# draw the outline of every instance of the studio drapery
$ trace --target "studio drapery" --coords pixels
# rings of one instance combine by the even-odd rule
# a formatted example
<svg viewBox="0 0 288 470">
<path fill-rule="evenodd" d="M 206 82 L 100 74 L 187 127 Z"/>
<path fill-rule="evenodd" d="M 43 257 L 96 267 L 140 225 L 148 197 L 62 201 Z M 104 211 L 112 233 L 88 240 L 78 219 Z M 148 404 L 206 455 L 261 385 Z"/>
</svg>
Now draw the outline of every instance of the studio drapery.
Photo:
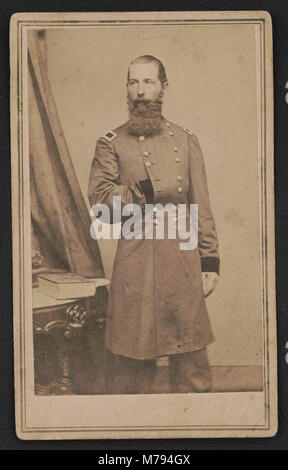
<svg viewBox="0 0 288 470">
<path fill-rule="evenodd" d="M 47 57 L 44 31 L 39 31 L 30 35 L 28 59 L 29 75 L 29 143 L 30 165 L 30 187 L 32 230 L 32 251 L 38 248 L 43 256 L 45 264 L 53 268 L 59 268 L 90 277 L 104 277 L 103 267 L 97 242 L 90 237 L 90 228 L 91 220 L 77 179 L 58 115 L 47 72 Z"/>
</svg>

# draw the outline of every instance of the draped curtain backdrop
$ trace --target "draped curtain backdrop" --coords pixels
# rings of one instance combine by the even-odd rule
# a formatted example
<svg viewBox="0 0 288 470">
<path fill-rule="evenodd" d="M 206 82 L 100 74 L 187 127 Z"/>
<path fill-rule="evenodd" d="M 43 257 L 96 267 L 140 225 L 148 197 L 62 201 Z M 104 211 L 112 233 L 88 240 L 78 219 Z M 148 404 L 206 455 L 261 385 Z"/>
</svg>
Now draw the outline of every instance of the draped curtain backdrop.
<svg viewBox="0 0 288 470">
<path fill-rule="evenodd" d="M 32 223 L 32 246 L 36 242 L 44 258 L 45 266 L 64 269 L 90 277 L 104 277 L 103 267 L 97 242 L 90 237 L 90 228 L 91 220 L 74 169 L 59 119 L 47 72 L 47 67 L 45 37 L 45 31 L 30 32 L 28 57 L 29 71 L 29 136 L 30 170 L 31 215 Z"/>
</svg>

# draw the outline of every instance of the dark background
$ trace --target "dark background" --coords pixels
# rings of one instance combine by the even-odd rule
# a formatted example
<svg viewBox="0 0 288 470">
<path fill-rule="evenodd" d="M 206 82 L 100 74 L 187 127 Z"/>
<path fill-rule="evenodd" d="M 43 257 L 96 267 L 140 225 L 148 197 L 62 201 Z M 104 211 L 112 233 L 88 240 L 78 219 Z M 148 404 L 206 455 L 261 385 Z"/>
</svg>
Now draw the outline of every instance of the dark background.
<svg viewBox="0 0 288 470">
<path fill-rule="evenodd" d="M 285 101 L 285 85 L 288 79 L 288 0 L 277 1 L 267 0 L 213 0 L 169 1 L 122 1 L 104 0 L 92 1 L 84 0 L 59 2 L 61 0 L 31 1 L 2 0 L 0 4 L 0 41 L 1 61 L 0 65 L 1 123 L 0 129 L 1 167 L 0 172 L 1 190 L 0 221 L 1 227 L 0 296 L 1 302 L 0 325 L 0 450 L 99 450 L 102 456 L 106 452 L 112 455 L 112 449 L 117 450 L 120 456 L 131 450 L 152 450 L 157 453 L 174 449 L 187 454 L 187 450 L 231 450 L 235 449 L 268 450 L 288 450 L 288 365 L 285 361 L 288 339 L 288 271 L 287 267 L 288 253 L 288 191 L 288 105 Z M 16 438 L 14 420 L 13 345 L 12 270 L 10 172 L 10 126 L 9 103 L 9 19 L 14 12 L 56 12 L 65 11 L 69 12 L 108 11 L 146 11 L 198 10 L 202 11 L 241 10 L 266 10 L 271 14 L 273 25 L 274 83 L 275 138 L 275 208 L 277 302 L 279 431 L 275 437 L 258 439 L 206 439 L 110 440 L 44 441 L 22 441 Z"/>
</svg>

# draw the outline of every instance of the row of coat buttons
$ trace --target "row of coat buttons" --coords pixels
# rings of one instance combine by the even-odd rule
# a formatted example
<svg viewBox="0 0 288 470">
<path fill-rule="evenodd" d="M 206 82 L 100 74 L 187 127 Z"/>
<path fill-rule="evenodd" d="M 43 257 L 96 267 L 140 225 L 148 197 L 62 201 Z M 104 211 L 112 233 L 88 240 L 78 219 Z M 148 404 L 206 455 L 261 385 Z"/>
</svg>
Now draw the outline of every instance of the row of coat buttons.
<svg viewBox="0 0 288 470">
<path fill-rule="evenodd" d="M 145 162 L 145 166 L 148 168 L 151 168 L 152 164 L 150 161 L 146 161 L 148 162 Z M 177 175 L 177 179 L 180 183 L 182 181 L 182 177 L 179 175 L 178 177 Z M 178 187 L 178 191 L 179 193 L 182 192 L 182 188 L 180 187 Z"/>
<path fill-rule="evenodd" d="M 138 140 L 141 142 L 144 142 L 145 140 L 145 136 L 139 136 Z M 176 152 L 179 150 L 177 149 L 179 148 L 175 147 L 172 149 Z M 175 134 L 171 131 L 169 132 L 170 136 L 172 136 Z"/>
<path fill-rule="evenodd" d="M 177 189 L 178 193 L 181 193 L 182 191 L 182 187 L 179 186 Z M 176 157 L 175 161 L 177 162 L 175 163 L 180 163 L 180 158 L 178 157 Z M 180 181 L 182 181 L 182 177 L 181 176 L 177 176 L 177 180 Z M 178 148 L 176 147 L 173 148 L 174 152 L 178 152 Z M 172 136 L 175 134 L 171 131 L 169 131 L 169 135 Z M 169 122 L 168 124 L 167 122 L 166 124 L 169 129 L 170 125 Z"/>
<path fill-rule="evenodd" d="M 145 165 L 147 168 L 151 168 L 152 166 L 152 162 L 146 160 Z M 147 151 L 146 150 L 143 154 L 144 157 L 149 157 L 150 153 Z M 144 142 L 145 140 L 145 136 L 139 136 L 139 141 Z M 175 158 L 176 163 L 180 163 L 181 159 L 178 157 Z M 178 193 L 180 193 L 182 192 L 182 188 L 180 187 L 177 188 Z M 180 181 L 182 181 L 182 177 L 181 176 L 177 176 L 177 180 Z M 173 148 L 174 152 L 178 152 L 178 147 L 175 147 Z M 170 129 L 169 134 L 171 136 L 175 135 L 174 134 Z M 166 126 L 169 128 L 171 125 L 167 122 L 166 121 Z"/>
<path fill-rule="evenodd" d="M 148 161 L 146 161 L 145 164 L 147 167 L 151 167 L 152 166 L 152 162 Z M 179 163 L 180 163 L 180 159 L 176 159 L 176 162 Z M 179 180 L 180 182 L 180 179 Z"/>
<path fill-rule="evenodd" d="M 169 122 L 166 122 L 166 125 L 169 129 L 171 126 Z M 169 134 L 171 136 L 175 135 L 174 134 L 170 129 Z"/>
<path fill-rule="evenodd" d="M 141 142 L 144 142 L 145 140 L 145 136 L 139 136 L 138 140 Z M 178 152 L 178 147 L 175 147 L 172 149 L 176 152 Z M 172 136 L 175 134 L 171 131 L 169 132 L 170 136 Z"/>
<path fill-rule="evenodd" d="M 149 157 L 150 153 L 147 151 L 146 150 L 143 154 L 144 157 Z M 177 156 L 175 160 L 178 164 L 180 162 L 180 158 L 178 157 Z M 178 148 L 176 147 L 175 146 L 173 150 L 176 152 L 178 152 Z"/>
<path fill-rule="evenodd" d="M 149 156 L 149 152 L 144 152 L 143 156 L 144 154 L 144 157 L 148 157 Z M 176 157 L 175 161 L 178 163 L 180 163 L 180 161 L 181 161 L 179 157 Z M 147 161 L 146 163 L 148 163 Z"/>
<path fill-rule="evenodd" d="M 146 161 L 145 164 L 147 167 L 151 167 L 152 166 L 152 162 L 148 161 Z M 181 160 L 177 157 L 176 160 L 175 158 L 176 163 L 180 163 Z M 149 156 L 149 153 L 148 152 L 144 152 L 144 156 L 147 157 Z"/>
</svg>

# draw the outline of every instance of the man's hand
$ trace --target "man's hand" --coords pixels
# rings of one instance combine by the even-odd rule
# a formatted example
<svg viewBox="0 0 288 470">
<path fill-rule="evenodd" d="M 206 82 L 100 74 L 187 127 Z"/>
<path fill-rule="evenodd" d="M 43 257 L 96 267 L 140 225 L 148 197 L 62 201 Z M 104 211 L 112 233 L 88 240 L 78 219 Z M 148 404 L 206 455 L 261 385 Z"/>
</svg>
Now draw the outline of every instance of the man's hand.
<svg viewBox="0 0 288 470">
<path fill-rule="evenodd" d="M 202 272 L 202 280 L 204 296 L 207 297 L 215 290 L 217 284 L 219 279 L 219 275 L 217 273 L 213 272 Z"/>
</svg>

